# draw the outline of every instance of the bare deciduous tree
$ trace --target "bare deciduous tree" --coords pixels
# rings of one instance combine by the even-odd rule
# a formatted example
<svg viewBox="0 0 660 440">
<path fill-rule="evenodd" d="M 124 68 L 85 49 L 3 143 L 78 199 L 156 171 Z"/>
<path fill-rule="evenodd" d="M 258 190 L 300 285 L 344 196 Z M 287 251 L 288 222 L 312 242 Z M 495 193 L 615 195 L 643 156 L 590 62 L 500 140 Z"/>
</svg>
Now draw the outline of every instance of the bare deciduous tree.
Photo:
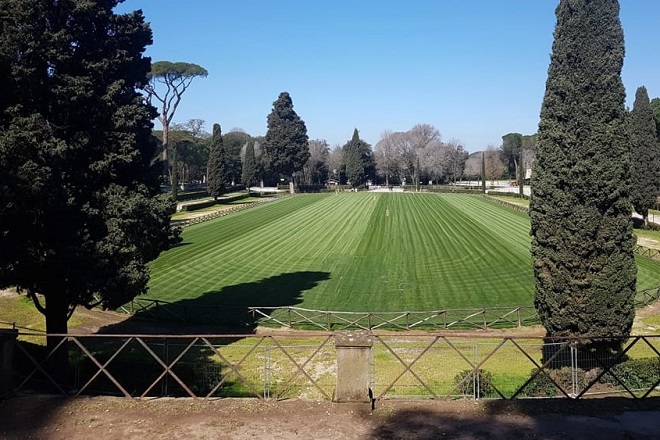
<svg viewBox="0 0 660 440">
<path fill-rule="evenodd" d="M 327 158 L 327 165 L 329 174 L 333 180 L 339 181 L 341 172 L 341 168 L 343 163 L 343 148 L 339 145 L 335 145 L 329 152 Z"/>
<path fill-rule="evenodd" d="M 302 171 L 303 173 L 302 177 L 303 183 L 310 185 L 313 184 L 320 184 L 327 180 L 328 170 L 328 166 L 329 146 L 326 140 L 319 139 L 317 140 L 310 140 L 308 144 L 310 156 L 304 166 Z"/>
<path fill-rule="evenodd" d="M 501 179 L 506 169 L 505 165 L 501 159 L 501 153 L 500 149 L 493 147 L 495 146 L 489 145 L 485 153 L 485 180 L 491 180 L 492 185 L 496 179 Z"/>
</svg>

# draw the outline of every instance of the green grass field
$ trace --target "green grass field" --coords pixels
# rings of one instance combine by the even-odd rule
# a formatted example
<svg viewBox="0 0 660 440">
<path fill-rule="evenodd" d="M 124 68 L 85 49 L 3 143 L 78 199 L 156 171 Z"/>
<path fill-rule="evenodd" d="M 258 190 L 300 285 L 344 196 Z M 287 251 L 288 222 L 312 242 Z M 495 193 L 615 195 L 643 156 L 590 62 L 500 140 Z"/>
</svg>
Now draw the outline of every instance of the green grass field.
<svg viewBox="0 0 660 440">
<path fill-rule="evenodd" d="M 346 311 L 415 311 L 448 308 L 527 305 L 532 303 L 533 279 L 529 250 L 530 242 L 528 217 L 477 197 L 464 195 L 343 193 L 299 196 L 267 204 L 185 229 L 181 245 L 165 253 L 153 263 L 150 291 L 147 297 L 189 305 L 294 306 L 323 310 Z M 660 285 L 660 263 L 639 258 L 639 289 Z"/>
</svg>

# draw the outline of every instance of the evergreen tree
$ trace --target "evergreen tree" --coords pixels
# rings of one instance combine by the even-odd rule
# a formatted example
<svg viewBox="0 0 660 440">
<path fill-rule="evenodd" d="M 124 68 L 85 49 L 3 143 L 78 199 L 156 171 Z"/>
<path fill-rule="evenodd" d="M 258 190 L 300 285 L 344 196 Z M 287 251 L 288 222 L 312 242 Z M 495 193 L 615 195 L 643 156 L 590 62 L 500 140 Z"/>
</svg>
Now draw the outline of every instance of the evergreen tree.
<svg viewBox="0 0 660 440">
<path fill-rule="evenodd" d="M 207 168 L 207 191 L 215 200 L 226 193 L 226 189 L 228 182 L 226 158 L 220 124 L 215 123 L 213 127 L 209 157 Z"/>
<path fill-rule="evenodd" d="M 660 98 L 654 98 L 650 101 L 650 105 L 652 109 L 653 115 L 654 120 L 656 125 L 656 134 L 659 140 L 660 140 Z"/>
<path fill-rule="evenodd" d="M 45 316 L 47 333 L 67 334 L 67 320 L 77 305 L 115 308 L 146 292 L 150 272 L 146 264 L 177 240 L 178 234 L 170 228 L 170 216 L 174 211 L 173 199 L 160 195 L 159 170 L 150 165 L 156 146 L 150 139 L 154 111 L 136 89 L 145 88 L 150 67 L 149 58 L 142 57 L 146 46 L 151 43 L 151 32 L 141 13 L 114 14 L 117 1 L 92 2 L 79 0 L 60 1 L 2 0 L 0 8 L 0 183 L 0 287 L 13 286 L 26 293 Z M 54 359 L 67 363 L 66 349 Z M 48 345 L 59 342 L 49 337 Z"/>
<path fill-rule="evenodd" d="M 643 216 L 645 225 L 648 225 L 648 211 L 656 204 L 660 186 L 660 146 L 656 133 L 656 127 L 646 88 L 642 86 L 637 89 L 635 101 L 629 119 L 629 133 L 631 137 L 632 157 L 633 162 L 631 199 L 636 212 Z"/>
<path fill-rule="evenodd" d="M 250 187 L 257 183 L 257 165 L 254 148 L 254 143 L 249 141 L 246 145 L 245 152 L 242 169 L 242 181 L 246 188 L 248 192 Z"/>
<path fill-rule="evenodd" d="M 623 34 L 618 16 L 619 5 L 617 0 L 561 0 L 556 10 L 557 20 L 552 53 L 539 127 L 536 159 L 532 173 L 530 209 L 533 265 L 535 278 L 535 305 L 549 337 L 579 336 L 592 337 L 590 347 L 594 349 L 619 349 L 622 340 L 598 341 L 598 337 L 625 337 L 629 334 L 634 316 L 634 300 L 636 281 L 636 265 L 634 260 L 630 192 L 630 144 L 625 124 L 624 89 L 620 75 L 624 56 Z"/>
<path fill-rule="evenodd" d="M 293 178 L 295 173 L 301 171 L 309 156 L 307 129 L 304 122 L 294 111 L 292 100 L 287 92 L 282 92 L 273 104 L 273 108 L 267 119 L 267 131 L 264 145 L 270 170 L 282 176 Z"/>
<path fill-rule="evenodd" d="M 345 169 L 346 177 L 353 187 L 357 187 L 365 183 L 369 175 L 373 174 L 375 167 L 372 151 L 369 144 L 359 138 L 359 133 L 356 127 L 351 140 L 343 146 L 343 158 Z"/>
</svg>

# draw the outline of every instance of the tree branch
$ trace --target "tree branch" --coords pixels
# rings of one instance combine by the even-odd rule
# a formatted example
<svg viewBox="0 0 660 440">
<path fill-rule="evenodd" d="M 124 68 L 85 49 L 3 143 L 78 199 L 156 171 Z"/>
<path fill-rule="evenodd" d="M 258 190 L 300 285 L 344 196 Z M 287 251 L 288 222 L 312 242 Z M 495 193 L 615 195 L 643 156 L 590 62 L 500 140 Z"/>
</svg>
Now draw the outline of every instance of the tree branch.
<svg viewBox="0 0 660 440">
<path fill-rule="evenodd" d="M 36 308 L 39 312 L 45 316 L 46 314 L 46 309 L 41 303 L 35 292 L 31 289 L 28 289 L 26 294 L 28 298 L 30 298 L 33 302 Z"/>
</svg>

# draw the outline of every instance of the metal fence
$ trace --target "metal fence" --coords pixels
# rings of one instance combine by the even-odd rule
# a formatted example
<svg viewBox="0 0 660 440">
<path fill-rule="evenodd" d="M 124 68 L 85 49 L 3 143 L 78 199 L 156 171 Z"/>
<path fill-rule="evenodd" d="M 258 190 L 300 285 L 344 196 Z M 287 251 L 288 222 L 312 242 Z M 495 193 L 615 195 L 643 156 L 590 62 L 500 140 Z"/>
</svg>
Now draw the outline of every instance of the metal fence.
<svg viewBox="0 0 660 440">
<path fill-rule="evenodd" d="M 20 332 L 14 348 L 10 394 L 47 392 L 68 395 L 114 395 L 127 397 L 181 396 L 203 398 L 248 397 L 274 399 L 298 398 L 332 400 L 337 382 L 337 352 L 334 333 L 323 332 L 259 335 L 51 335 L 61 339 L 59 345 L 50 351 L 45 348 L 45 335 Z M 580 398 L 597 395 L 613 395 L 640 398 L 660 395 L 660 336 L 633 336 L 624 341 L 622 350 L 615 354 L 605 354 L 589 350 L 580 339 L 567 339 L 550 343 L 541 338 L 463 338 L 431 333 L 418 334 L 372 334 L 370 389 L 376 399 L 423 399 L 482 398 L 507 399 L 542 397 Z M 64 376 L 54 375 L 49 366 L 59 350 L 66 350 L 71 370 Z"/>
<path fill-rule="evenodd" d="M 259 325 L 300 329 L 333 331 L 349 329 L 378 330 L 402 330 L 499 329 L 541 324 L 536 309 L 532 306 L 449 309 L 428 311 L 370 312 L 323 311 L 290 306 L 278 307 L 247 307 L 220 305 L 191 306 L 154 299 L 135 298 L 124 311 L 141 317 L 160 320 L 202 324 L 215 324 L 224 326 L 251 327 Z M 650 304 L 660 299 L 660 286 L 637 292 L 635 299 L 635 306 L 640 307 Z"/>
</svg>

